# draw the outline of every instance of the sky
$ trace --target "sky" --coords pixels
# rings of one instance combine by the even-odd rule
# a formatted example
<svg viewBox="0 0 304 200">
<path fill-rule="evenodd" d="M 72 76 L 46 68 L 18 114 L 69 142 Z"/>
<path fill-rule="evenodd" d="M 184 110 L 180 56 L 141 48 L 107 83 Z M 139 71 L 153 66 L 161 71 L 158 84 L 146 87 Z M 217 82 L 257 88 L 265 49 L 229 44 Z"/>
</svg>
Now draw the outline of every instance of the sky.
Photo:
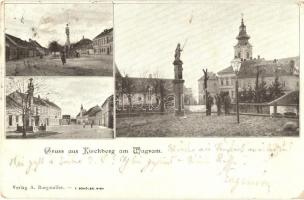
<svg viewBox="0 0 304 200">
<path fill-rule="evenodd" d="M 34 96 L 38 97 L 39 94 L 41 98 L 47 98 L 54 103 L 60 107 L 62 111 L 61 114 L 63 115 L 68 114 L 72 117 L 76 117 L 80 110 L 81 104 L 83 105 L 84 109 L 88 110 L 92 107 L 97 105 L 101 106 L 108 97 L 114 93 L 114 83 L 112 77 L 52 77 L 33 77 L 33 81 L 35 89 L 34 92 Z M 6 84 L 6 95 L 20 88 L 22 92 L 26 91 L 29 77 L 8 77 Z M 17 84 L 26 86 L 22 88 Z"/>
<path fill-rule="evenodd" d="M 60 44 L 64 44 L 66 40 L 65 29 L 67 23 L 69 24 L 70 30 L 70 40 L 72 43 L 80 40 L 83 36 L 92 40 L 95 37 L 105 29 L 113 27 L 113 9 L 112 4 L 98 4 L 93 4 L 5 4 L 5 32 L 11 34 L 24 40 L 29 40 L 29 38 L 36 40 L 45 47 L 47 47 L 50 41 L 57 40 Z"/>
<path fill-rule="evenodd" d="M 239 31 L 239 27 L 241 23 L 241 15 L 243 14 L 245 24 L 247 27 L 247 32 L 251 37 L 249 41 L 253 47 L 253 58 L 259 55 L 263 58 L 271 60 L 277 58 L 282 58 L 295 56 L 299 56 L 299 10 L 296 4 L 285 4 L 254 3 L 247 2 L 243 3 L 216 3 L 174 4 L 170 3 L 158 4 L 119 4 L 114 7 L 115 53 L 115 61 L 121 73 L 136 77 L 141 77 L 156 73 L 161 77 L 166 78 L 174 78 L 174 67 L 172 63 L 174 60 L 174 54 L 177 43 L 181 43 L 184 48 L 181 54 L 181 59 L 183 62 L 183 74 L 186 87 L 191 87 L 195 96 L 198 96 L 198 80 L 203 74 L 202 68 L 208 68 L 208 71 L 217 72 L 229 66 L 231 61 L 234 57 L 234 51 L 233 47 L 237 42 L 236 37 Z"/>
</svg>

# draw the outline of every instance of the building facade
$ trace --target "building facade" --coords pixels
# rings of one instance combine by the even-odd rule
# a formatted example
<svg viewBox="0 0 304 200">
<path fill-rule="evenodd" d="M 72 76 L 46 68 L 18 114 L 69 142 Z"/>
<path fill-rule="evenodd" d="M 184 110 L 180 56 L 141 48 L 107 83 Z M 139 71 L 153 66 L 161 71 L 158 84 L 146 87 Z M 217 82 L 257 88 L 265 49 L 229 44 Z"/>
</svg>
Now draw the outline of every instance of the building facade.
<svg viewBox="0 0 304 200">
<path fill-rule="evenodd" d="M 101 33 L 94 38 L 93 40 L 93 44 L 94 54 L 111 55 L 113 55 L 113 28 L 109 28 L 111 29 L 106 29 Z"/>
<path fill-rule="evenodd" d="M 47 99 L 40 98 L 40 96 L 36 97 L 30 97 L 26 94 L 16 91 L 6 96 L 6 126 L 8 130 L 16 130 L 18 126 L 23 126 L 23 123 L 26 123 L 27 127 L 37 127 L 42 125 L 47 126 L 53 126 L 60 125 L 61 117 L 61 108 L 56 105 L 56 104 L 52 102 Z M 26 114 L 25 109 L 24 102 L 28 102 L 29 106 L 28 107 L 29 110 Z M 31 99 L 24 100 L 29 97 Z"/>
<path fill-rule="evenodd" d="M 113 95 L 111 95 L 105 100 L 101 107 L 101 111 L 97 113 L 99 117 L 100 114 L 102 120 L 101 121 L 101 125 L 109 128 L 113 128 L 114 124 L 113 113 Z"/>
<path fill-rule="evenodd" d="M 208 72 L 208 78 L 209 76 L 207 83 L 207 90 L 213 98 L 219 91 L 219 89 L 218 78 L 215 73 L 211 72 Z M 199 97 L 199 103 L 200 105 L 205 104 L 206 99 L 205 96 L 204 79 L 206 77 L 202 76 L 198 81 Z"/>
<path fill-rule="evenodd" d="M 138 112 L 142 111 L 149 112 L 174 112 L 174 87 L 173 79 L 167 79 L 153 78 L 151 77 L 147 78 L 127 77 L 115 78 L 120 85 L 116 85 L 117 90 L 116 107 L 117 113 Z"/>
<path fill-rule="evenodd" d="M 6 61 L 12 60 L 16 60 L 25 58 L 39 56 L 48 54 L 46 48 L 42 47 L 37 41 L 30 39 L 29 38 L 29 42 L 25 40 L 23 40 L 19 38 L 9 34 L 5 34 L 5 45 L 6 49 L 5 53 Z"/>
</svg>

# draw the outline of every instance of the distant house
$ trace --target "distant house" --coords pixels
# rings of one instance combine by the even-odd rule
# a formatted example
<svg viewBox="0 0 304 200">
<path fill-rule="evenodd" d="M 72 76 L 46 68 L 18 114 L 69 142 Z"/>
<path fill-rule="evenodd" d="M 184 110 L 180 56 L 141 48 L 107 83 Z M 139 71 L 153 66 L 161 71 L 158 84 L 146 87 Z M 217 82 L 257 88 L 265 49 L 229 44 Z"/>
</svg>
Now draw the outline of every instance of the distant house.
<svg viewBox="0 0 304 200">
<path fill-rule="evenodd" d="M 196 99 L 194 97 L 192 90 L 192 88 L 190 88 L 184 87 L 184 104 L 187 105 L 196 105 L 197 103 Z"/>
<path fill-rule="evenodd" d="M 92 106 L 89 110 L 85 110 L 81 104 L 81 108 L 79 113 L 76 117 L 76 123 L 79 124 L 86 124 L 101 125 L 101 120 L 102 122 L 101 115 L 101 107 L 97 105 L 93 107 Z"/>
<path fill-rule="evenodd" d="M 93 44 L 92 40 L 88 39 L 83 37 L 80 41 L 79 41 L 76 43 L 71 45 L 72 52 L 73 51 L 79 53 L 81 55 L 87 55 L 94 54 L 93 45 Z"/>
<path fill-rule="evenodd" d="M 269 103 L 270 107 L 270 113 L 271 115 L 275 113 L 283 114 L 283 115 L 287 113 L 292 113 L 295 115 L 299 115 L 299 91 L 292 91 Z"/>
<path fill-rule="evenodd" d="M 208 78 L 209 76 L 207 83 L 207 90 L 213 98 L 219 91 L 218 78 L 215 73 L 211 72 L 208 72 Z M 205 96 L 204 79 L 206 77 L 202 76 L 198 81 L 199 99 L 199 104 L 205 104 L 205 100 L 206 100 Z"/>
<path fill-rule="evenodd" d="M 69 115 L 62 115 L 61 124 L 62 125 L 69 125 L 71 122 L 71 116 Z"/>
<path fill-rule="evenodd" d="M 109 28 L 111 29 L 106 29 L 101 33 L 98 35 L 93 39 L 93 43 L 94 53 L 97 54 L 112 55 L 113 53 L 113 28 Z"/>
</svg>

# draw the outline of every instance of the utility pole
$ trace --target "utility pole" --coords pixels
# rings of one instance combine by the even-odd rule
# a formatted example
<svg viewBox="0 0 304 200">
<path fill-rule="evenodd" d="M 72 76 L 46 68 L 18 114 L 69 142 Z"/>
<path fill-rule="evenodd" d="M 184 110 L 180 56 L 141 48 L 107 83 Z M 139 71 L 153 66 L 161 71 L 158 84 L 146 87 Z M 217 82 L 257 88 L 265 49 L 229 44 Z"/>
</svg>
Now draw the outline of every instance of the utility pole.
<svg viewBox="0 0 304 200">
<path fill-rule="evenodd" d="M 207 82 L 209 78 L 207 68 L 205 69 L 203 69 L 204 75 L 204 83 L 205 97 L 206 112 L 206 115 L 208 115 L 207 107 L 208 97 L 207 86 Z"/>
</svg>

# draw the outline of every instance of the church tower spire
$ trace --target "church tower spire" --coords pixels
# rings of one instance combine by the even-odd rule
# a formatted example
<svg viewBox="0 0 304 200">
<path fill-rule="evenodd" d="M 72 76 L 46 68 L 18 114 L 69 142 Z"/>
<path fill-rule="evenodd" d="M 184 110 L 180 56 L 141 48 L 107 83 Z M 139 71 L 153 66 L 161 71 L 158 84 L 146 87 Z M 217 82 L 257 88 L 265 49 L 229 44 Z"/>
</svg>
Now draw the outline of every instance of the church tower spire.
<svg viewBox="0 0 304 200">
<path fill-rule="evenodd" d="M 252 59 L 252 46 L 249 42 L 250 37 L 247 33 L 246 29 L 246 25 L 244 23 L 243 15 L 242 13 L 241 24 L 239 27 L 239 33 L 236 38 L 238 41 L 238 42 L 234 47 L 235 54 L 235 58 L 239 58 L 242 60 L 247 60 Z"/>
</svg>

